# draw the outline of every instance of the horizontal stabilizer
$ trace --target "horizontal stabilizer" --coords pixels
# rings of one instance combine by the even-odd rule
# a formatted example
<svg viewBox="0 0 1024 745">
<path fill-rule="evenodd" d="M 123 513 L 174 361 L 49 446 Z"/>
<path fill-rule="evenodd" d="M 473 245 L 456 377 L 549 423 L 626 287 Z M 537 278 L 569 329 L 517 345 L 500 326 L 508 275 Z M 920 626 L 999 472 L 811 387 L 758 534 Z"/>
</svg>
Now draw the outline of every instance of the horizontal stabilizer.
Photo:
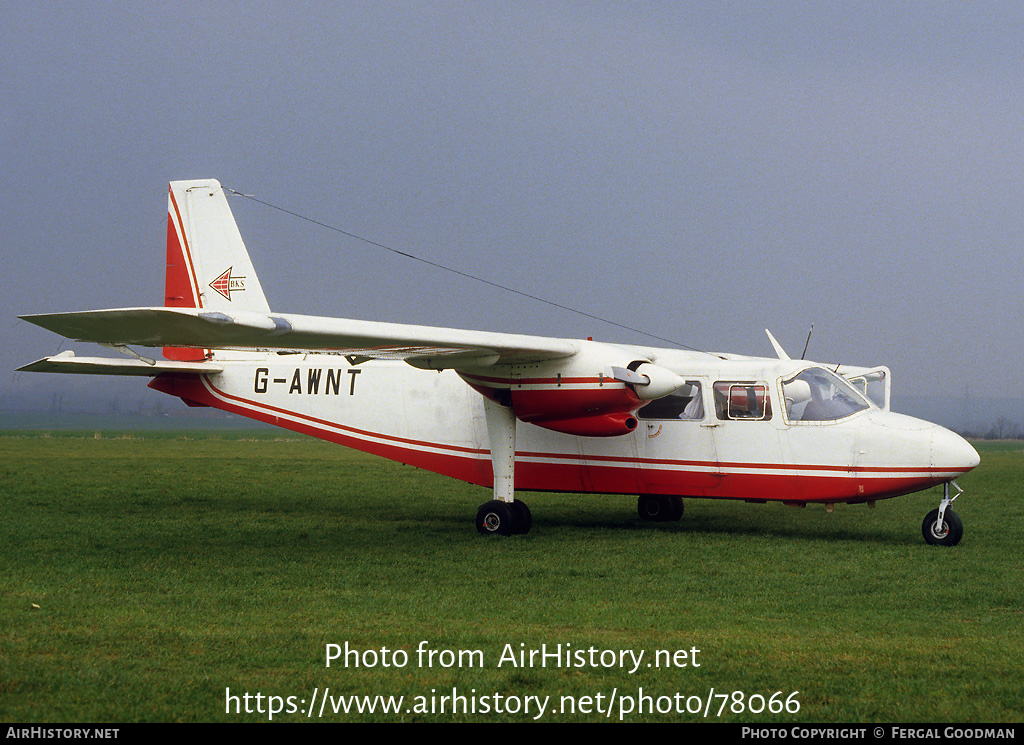
<svg viewBox="0 0 1024 745">
<path fill-rule="evenodd" d="M 77 357 L 71 352 L 65 352 L 60 354 L 35 361 L 18 369 L 19 372 L 35 372 L 135 376 L 152 377 L 163 373 L 196 374 L 214 374 L 222 371 L 222 368 L 210 363 L 194 363 L 159 361 L 152 364 L 140 359 L 119 359 L 88 357 Z"/>
<path fill-rule="evenodd" d="M 346 353 L 357 353 L 372 358 L 407 360 L 413 366 L 439 369 L 484 366 L 502 363 L 524 363 L 568 357 L 578 352 L 577 344 L 569 340 L 510 334 L 286 314 L 270 314 L 242 311 L 227 312 L 190 308 L 149 307 L 21 316 L 23 319 L 71 339 L 105 344 L 219 349 L 248 349 Z"/>
</svg>

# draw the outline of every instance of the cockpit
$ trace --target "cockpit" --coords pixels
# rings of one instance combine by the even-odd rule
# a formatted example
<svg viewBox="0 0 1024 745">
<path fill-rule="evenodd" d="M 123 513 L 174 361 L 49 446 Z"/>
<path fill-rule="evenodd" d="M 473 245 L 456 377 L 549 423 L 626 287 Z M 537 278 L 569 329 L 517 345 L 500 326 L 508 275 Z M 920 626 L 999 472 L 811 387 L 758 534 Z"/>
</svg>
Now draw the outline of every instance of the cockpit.
<svg viewBox="0 0 1024 745">
<path fill-rule="evenodd" d="M 824 368 L 818 367 L 809 367 L 791 378 L 782 380 L 782 390 L 785 401 L 786 418 L 791 423 L 837 421 L 872 407 L 869 401 L 846 379 Z"/>
</svg>

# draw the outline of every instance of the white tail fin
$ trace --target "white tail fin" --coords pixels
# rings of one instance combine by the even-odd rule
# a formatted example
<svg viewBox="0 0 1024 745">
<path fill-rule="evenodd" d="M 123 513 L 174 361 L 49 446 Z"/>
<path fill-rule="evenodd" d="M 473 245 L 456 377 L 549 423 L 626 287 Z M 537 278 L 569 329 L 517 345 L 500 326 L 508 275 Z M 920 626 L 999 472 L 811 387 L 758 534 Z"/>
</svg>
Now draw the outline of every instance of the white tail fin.
<svg viewBox="0 0 1024 745">
<path fill-rule="evenodd" d="M 228 310 L 269 312 L 269 306 L 238 229 L 220 183 L 211 179 L 205 180 L 171 182 L 169 186 L 165 306 Z M 203 350 L 165 348 L 164 353 L 169 360 L 196 360 L 205 358 Z"/>
</svg>

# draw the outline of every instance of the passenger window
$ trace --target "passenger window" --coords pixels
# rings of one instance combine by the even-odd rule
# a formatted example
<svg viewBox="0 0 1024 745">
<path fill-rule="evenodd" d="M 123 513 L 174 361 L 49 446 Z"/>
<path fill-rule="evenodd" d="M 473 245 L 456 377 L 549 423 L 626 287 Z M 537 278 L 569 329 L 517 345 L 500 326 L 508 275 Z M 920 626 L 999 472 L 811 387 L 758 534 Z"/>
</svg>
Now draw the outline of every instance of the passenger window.
<svg viewBox="0 0 1024 745">
<path fill-rule="evenodd" d="M 688 381 L 685 385 L 668 395 L 650 402 L 638 411 L 638 417 L 647 420 L 670 420 L 675 419 L 697 421 L 704 419 L 704 411 L 701 385 L 699 381 Z"/>
<path fill-rule="evenodd" d="M 716 382 L 713 389 L 717 416 L 720 420 L 739 420 L 754 421 L 771 419 L 772 414 L 770 399 L 766 385 L 762 383 L 730 382 Z"/>
</svg>

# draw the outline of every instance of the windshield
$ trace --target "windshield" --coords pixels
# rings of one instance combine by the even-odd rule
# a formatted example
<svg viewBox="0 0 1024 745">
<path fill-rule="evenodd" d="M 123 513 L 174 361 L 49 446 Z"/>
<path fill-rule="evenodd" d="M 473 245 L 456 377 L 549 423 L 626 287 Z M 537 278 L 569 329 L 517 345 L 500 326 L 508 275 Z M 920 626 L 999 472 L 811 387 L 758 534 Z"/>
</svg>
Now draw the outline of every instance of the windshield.
<svg viewBox="0 0 1024 745">
<path fill-rule="evenodd" d="M 805 370 L 794 377 L 782 383 L 787 418 L 790 422 L 833 421 L 846 417 L 869 408 L 869 404 L 860 393 L 842 378 L 823 368 L 813 367 Z"/>
</svg>

